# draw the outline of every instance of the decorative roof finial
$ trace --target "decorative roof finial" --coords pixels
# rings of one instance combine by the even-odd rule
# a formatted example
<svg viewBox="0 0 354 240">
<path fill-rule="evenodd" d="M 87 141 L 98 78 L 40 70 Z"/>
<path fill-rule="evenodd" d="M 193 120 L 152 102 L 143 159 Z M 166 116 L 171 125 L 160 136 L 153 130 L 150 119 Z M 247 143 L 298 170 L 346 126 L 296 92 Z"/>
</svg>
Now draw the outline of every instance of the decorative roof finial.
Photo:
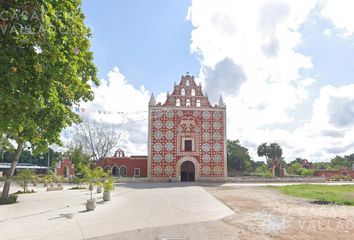
<svg viewBox="0 0 354 240">
<path fill-rule="evenodd" d="M 221 93 L 219 99 L 218 103 L 219 107 L 225 107 L 225 103 L 224 103 Z"/>
<path fill-rule="evenodd" d="M 187 70 L 186 75 L 187 76 L 189 76 L 189 72 Z"/>
<path fill-rule="evenodd" d="M 156 103 L 155 97 L 153 93 L 152 93 L 149 101 L 149 105 L 155 105 Z"/>
</svg>

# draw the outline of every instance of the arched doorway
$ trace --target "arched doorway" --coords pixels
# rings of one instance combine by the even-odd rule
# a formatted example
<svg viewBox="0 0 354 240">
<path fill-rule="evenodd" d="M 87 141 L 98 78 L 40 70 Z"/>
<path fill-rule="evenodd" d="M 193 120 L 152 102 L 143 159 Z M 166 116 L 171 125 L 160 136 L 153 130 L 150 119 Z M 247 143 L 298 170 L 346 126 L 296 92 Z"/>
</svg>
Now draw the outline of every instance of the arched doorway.
<svg viewBox="0 0 354 240">
<path fill-rule="evenodd" d="M 181 168 L 181 181 L 184 182 L 188 182 L 195 181 L 195 165 L 190 161 L 186 161 L 182 163 Z"/>
<path fill-rule="evenodd" d="M 64 178 L 68 178 L 69 176 L 69 167 L 68 166 L 64 166 L 64 173 L 63 171 Z"/>
<path fill-rule="evenodd" d="M 112 175 L 115 176 L 119 176 L 119 168 L 117 166 L 113 166 L 112 169 Z"/>
</svg>

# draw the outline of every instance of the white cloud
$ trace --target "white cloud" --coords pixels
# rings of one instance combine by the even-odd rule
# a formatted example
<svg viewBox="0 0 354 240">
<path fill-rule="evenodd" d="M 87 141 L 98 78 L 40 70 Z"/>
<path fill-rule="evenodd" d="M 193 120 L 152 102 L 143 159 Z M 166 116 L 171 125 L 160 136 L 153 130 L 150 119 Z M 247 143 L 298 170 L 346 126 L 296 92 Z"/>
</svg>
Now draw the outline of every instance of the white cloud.
<svg viewBox="0 0 354 240">
<path fill-rule="evenodd" d="M 353 105 L 354 97 L 354 84 L 350 85 L 347 85 L 336 88 L 332 86 L 326 86 L 321 89 L 319 96 L 314 102 L 312 115 L 311 119 L 308 123 L 294 131 L 292 144 L 303 149 L 303 154 L 313 160 L 327 160 L 336 155 L 349 154 L 354 152 L 354 143 L 352 137 L 354 133 L 354 109 Z"/>
<path fill-rule="evenodd" d="M 285 157 L 290 161 L 296 157 L 305 157 L 312 161 L 328 160 L 336 154 L 346 154 L 354 151 L 353 135 L 354 129 L 351 119 L 354 85 L 349 85 L 336 88 L 332 86 L 323 87 L 314 102 L 310 103 L 308 97 L 310 89 L 317 79 L 302 76 L 300 71 L 312 68 L 312 57 L 297 51 L 303 40 L 300 28 L 306 21 L 311 11 L 319 7 L 319 15 L 313 16 L 318 19 L 323 17 L 331 21 L 336 29 L 326 28 L 323 34 L 330 36 L 339 30 L 344 38 L 354 34 L 354 21 L 350 10 L 354 9 L 352 1 L 338 1 L 330 0 L 326 1 L 306 0 L 297 1 L 273 0 L 246 1 L 228 0 L 192 0 L 192 4 L 188 11 L 187 19 L 191 21 L 193 28 L 191 40 L 191 51 L 199 54 L 201 61 L 201 67 L 197 82 L 201 82 L 211 98 L 212 104 L 216 102 L 219 93 L 223 93 L 227 105 L 228 123 L 228 138 L 238 139 L 249 148 L 253 158 L 257 161 L 256 148 L 261 142 L 278 142 L 283 148 Z M 128 82 L 116 67 L 95 91 L 95 101 L 81 105 L 88 109 L 97 109 L 110 112 L 127 112 L 146 111 L 150 94 L 142 85 L 138 90 Z M 141 120 L 128 125 L 128 134 L 122 143 L 129 154 L 146 154 L 147 124 L 147 114 L 124 117 L 114 114 L 101 114 L 86 111 L 92 118 L 112 123 L 123 122 L 129 119 Z M 301 104 L 313 104 L 309 119 L 297 119 L 289 112 L 296 111 Z M 165 103 L 166 91 L 156 95 L 156 102 Z"/>
<path fill-rule="evenodd" d="M 100 86 L 94 89 L 95 97 L 92 102 L 82 103 L 79 107 L 85 109 L 84 116 L 106 123 L 117 124 L 122 124 L 125 132 L 119 146 L 125 150 L 127 154 L 140 155 L 147 155 L 147 149 L 146 143 L 147 139 L 147 117 L 148 103 L 150 95 L 143 85 L 138 89 L 129 83 L 123 74 L 119 70 L 117 66 L 113 70 L 108 73 L 107 79 L 102 79 Z M 70 128 L 63 132 L 62 137 L 65 139 L 72 139 L 72 129 Z"/>
<path fill-rule="evenodd" d="M 167 93 L 166 92 L 162 92 L 156 96 L 156 103 L 160 103 L 159 102 L 162 104 L 164 104 L 166 100 L 167 96 Z"/>
<path fill-rule="evenodd" d="M 332 31 L 328 28 L 324 30 L 323 33 L 325 35 L 328 37 L 332 36 Z"/>
<path fill-rule="evenodd" d="M 299 28 L 306 20 L 311 10 L 315 8 L 317 1 L 270 1 L 266 0 L 260 1 L 219 1 L 193 0 L 187 18 L 193 23 L 191 50 L 201 55 L 201 63 L 200 80 L 205 86 L 212 85 L 209 81 L 214 79 L 206 69 L 213 69 L 225 59 L 231 59 L 244 73 L 246 80 L 232 93 L 227 89 L 214 89 L 225 94 L 224 99 L 228 107 L 228 137 L 232 139 L 238 138 L 243 142 L 254 143 L 258 144 L 272 141 L 283 142 L 285 154 L 287 151 L 287 140 L 291 133 L 287 130 L 264 127 L 270 124 L 284 124 L 294 122 L 288 111 L 294 109 L 301 103 L 307 99 L 308 93 L 308 87 L 316 81 L 311 78 L 303 78 L 300 74 L 300 70 L 313 68 L 311 57 L 297 52 L 296 48 L 302 43 L 302 37 Z M 233 81 L 228 75 L 229 71 L 222 71 L 218 78 Z M 254 146 L 251 152 L 255 155 Z M 231 84 L 223 84 L 227 88 Z"/>
<path fill-rule="evenodd" d="M 321 15 L 331 21 L 337 29 L 341 30 L 341 36 L 346 37 L 347 37 L 351 36 L 354 32 L 354 17 L 353 13 L 354 5 L 354 1 L 350 0 L 326 0 L 321 2 Z"/>
</svg>

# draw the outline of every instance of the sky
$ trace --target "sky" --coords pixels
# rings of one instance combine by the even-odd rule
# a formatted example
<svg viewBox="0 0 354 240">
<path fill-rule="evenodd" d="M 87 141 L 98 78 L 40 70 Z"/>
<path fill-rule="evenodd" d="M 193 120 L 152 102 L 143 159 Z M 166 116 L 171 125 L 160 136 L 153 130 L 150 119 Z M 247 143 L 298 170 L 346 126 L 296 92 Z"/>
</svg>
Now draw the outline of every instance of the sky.
<svg viewBox="0 0 354 240">
<path fill-rule="evenodd" d="M 92 30 L 91 48 L 93 52 L 101 85 L 95 89 L 94 102 L 84 103 L 79 107 L 87 109 L 86 114 L 101 121 L 113 123 L 125 123 L 125 135 L 119 145 L 129 154 L 147 154 L 147 112 L 149 96 L 154 93 L 158 101 L 163 102 L 168 91 L 172 91 L 174 82 L 179 82 L 181 76 L 188 72 L 201 82 L 211 101 L 215 103 L 221 93 L 227 106 L 227 137 L 232 140 L 239 139 L 242 145 L 248 148 L 253 160 L 262 160 L 256 155 L 257 146 L 264 142 L 276 142 L 283 148 L 283 155 L 288 163 L 298 157 L 314 161 L 328 161 L 334 156 L 354 153 L 354 83 L 353 79 L 354 59 L 354 16 L 351 11 L 354 7 L 354 2 L 349 0 L 302 0 L 294 1 L 276 0 L 243 1 L 231 0 L 163 0 L 140 1 L 136 0 L 106 1 L 83 0 L 83 11 L 86 17 L 85 22 Z"/>
</svg>

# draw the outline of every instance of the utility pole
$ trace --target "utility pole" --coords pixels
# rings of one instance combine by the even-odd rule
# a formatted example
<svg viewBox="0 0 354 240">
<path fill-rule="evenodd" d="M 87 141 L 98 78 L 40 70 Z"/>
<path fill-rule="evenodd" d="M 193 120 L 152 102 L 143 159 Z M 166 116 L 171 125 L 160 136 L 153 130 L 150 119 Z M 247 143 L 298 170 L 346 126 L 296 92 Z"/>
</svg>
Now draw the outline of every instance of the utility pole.
<svg viewBox="0 0 354 240">
<path fill-rule="evenodd" d="M 47 164 L 47 175 L 49 175 L 49 171 L 50 161 L 50 148 L 48 148 L 48 157 L 47 161 L 48 159 Z"/>
</svg>

